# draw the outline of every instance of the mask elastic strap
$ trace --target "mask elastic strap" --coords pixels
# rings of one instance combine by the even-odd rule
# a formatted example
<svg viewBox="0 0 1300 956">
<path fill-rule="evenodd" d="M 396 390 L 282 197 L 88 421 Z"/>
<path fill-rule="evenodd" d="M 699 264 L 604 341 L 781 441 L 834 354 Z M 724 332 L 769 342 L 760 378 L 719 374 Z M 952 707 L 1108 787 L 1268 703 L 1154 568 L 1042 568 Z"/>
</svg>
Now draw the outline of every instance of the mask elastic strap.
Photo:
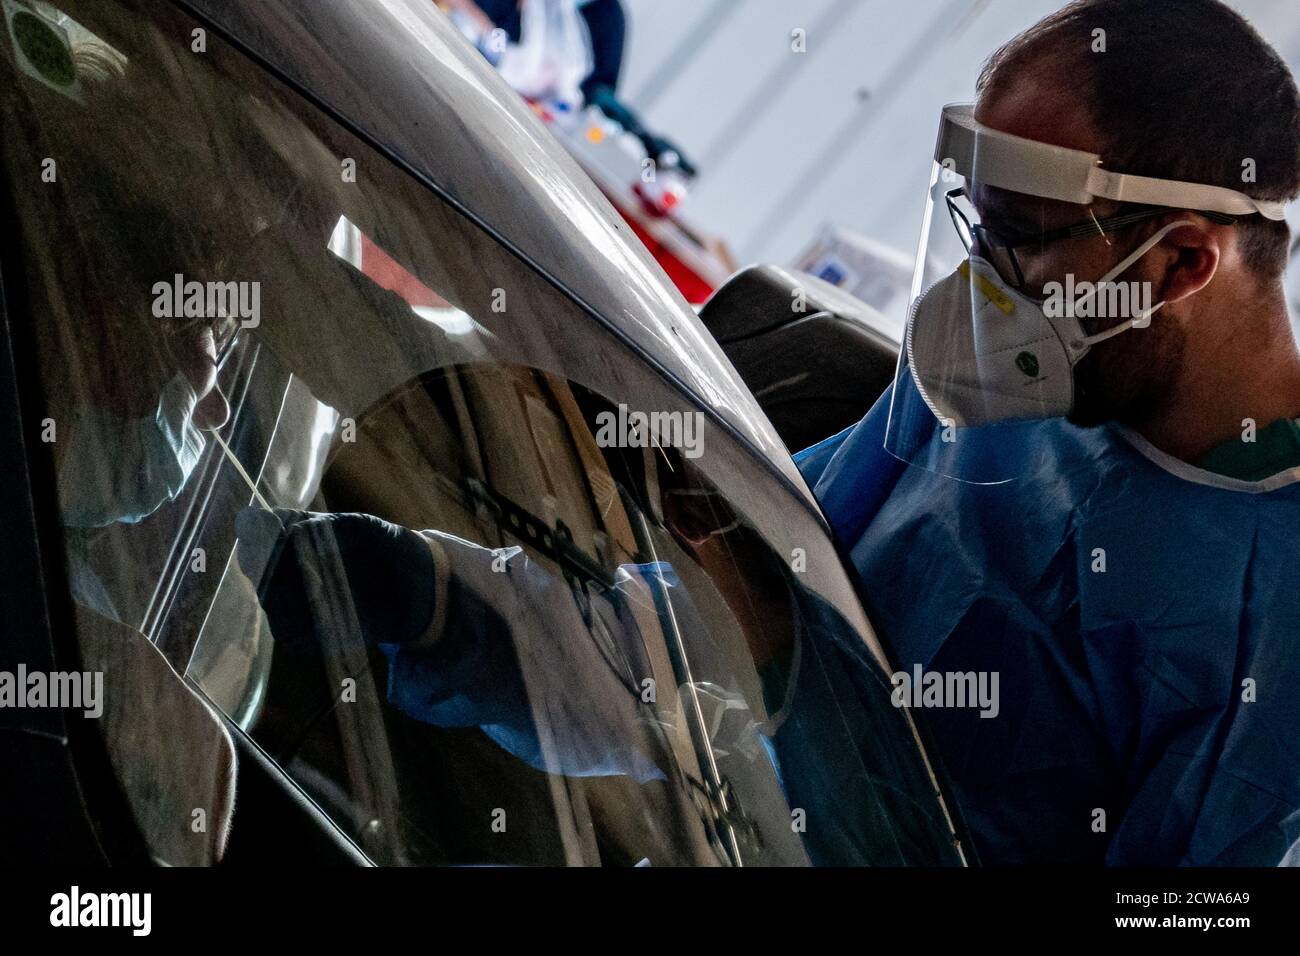
<svg viewBox="0 0 1300 956">
<path fill-rule="evenodd" d="M 1163 227 L 1110 270 L 1089 289 L 1087 293 L 1080 298 L 1079 302 L 1085 302 L 1101 288 L 1125 271 L 1159 243 L 1172 230 L 1185 226 L 1192 226 L 1196 224 L 1189 220 L 1180 220 Z M 1150 319 L 1166 302 L 1162 300 L 1153 306 L 1130 319 L 1102 332 L 1081 339 L 1081 346 L 1089 347 L 1135 327 L 1144 327 L 1149 323 Z"/>
<path fill-rule="evenodd" d="M 1156 304 L 1150 309 L 1145 311 L 1141 316 L 1132 318 L 1100 333 L 1080 339 L 1082 346 L 1089 348 L 1097 344 L 1113 337 L 1134 327 L 1138 327 L 1139 320 L 1142 328 L 1148 323 L 1151 316 L 1164 305 L 1164 301 Z"/>
</svg>

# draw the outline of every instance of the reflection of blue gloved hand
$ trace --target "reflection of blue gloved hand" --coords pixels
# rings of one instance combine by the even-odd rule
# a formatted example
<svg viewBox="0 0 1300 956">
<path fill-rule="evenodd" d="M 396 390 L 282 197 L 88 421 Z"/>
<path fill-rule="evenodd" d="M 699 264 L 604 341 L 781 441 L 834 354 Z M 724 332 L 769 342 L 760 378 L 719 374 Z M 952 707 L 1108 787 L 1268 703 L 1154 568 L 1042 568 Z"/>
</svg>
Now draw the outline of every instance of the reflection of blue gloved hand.
<svg viewBox="0 0 1300 956">
<path fill-rule="evenodd" d="M 240 566 L 256 587 L 276 640 L 302 647 L 317 647 L 320 635 L 332 630 L 345 634 L 349 622 L 333 616 L 328 606 L 339 607 L 339 601 L 313 601 L 308 581 L 333 582 L 336 568 L 342 568 L 363 639 L 369 644 L 403 644 L 421 637 L 428 629 L 434 612 L 434 560 L 427 544 L 421 535 L 370 515 L 351 513 L 317 513 L 278 509 L 274 513 L 247 507 L 236 517 Z"/>
</svg>

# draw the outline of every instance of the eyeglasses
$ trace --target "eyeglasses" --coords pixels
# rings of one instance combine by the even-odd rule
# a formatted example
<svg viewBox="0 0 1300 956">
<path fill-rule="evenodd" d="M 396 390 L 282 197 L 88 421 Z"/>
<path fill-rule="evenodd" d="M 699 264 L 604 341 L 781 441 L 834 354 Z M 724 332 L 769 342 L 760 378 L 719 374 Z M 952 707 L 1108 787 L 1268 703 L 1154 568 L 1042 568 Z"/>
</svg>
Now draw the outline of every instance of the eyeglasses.
<svg viewBox="0 0 1300 956">
<path fill-rule="evenodd" d="M 994 266 L 1002 280 L 1016 290 L 1024 289 L 1026 282 L 1016 249 L 1039 248 L 1067 239 L 1091 235 L 1104 235 L 1174 211 L 1163 206 L 1141 206 L 1124 213 L 1101 219 L 1092 218 L 1079 224 L 1043 231 L 1031 237 L 1010 236 L 978 223 L 974 224 L 958 204 L 959 199 L 965 198 L 964 187 L 958 187 L 944 194 L 955 227 L 968 255 L 974 249 Z M 1213 222 L 1225 225 L 1236 224 L 1237 217 L 1217 212 L 1197 211 Z"/>
<path fill-rule="evenodd" d="M 222 316 L 215 319 L 199 319 L 173 326 L 165 326 L 164 338 L 168 352 L 174 361 L 183 361 L 186 355 L 193 356 L 197 337 L 207 330 L 212 334 L 215 355 L 213 366 L 220 372 L 239 343 L 240 319 L 232 316 Z"/>
</svg>

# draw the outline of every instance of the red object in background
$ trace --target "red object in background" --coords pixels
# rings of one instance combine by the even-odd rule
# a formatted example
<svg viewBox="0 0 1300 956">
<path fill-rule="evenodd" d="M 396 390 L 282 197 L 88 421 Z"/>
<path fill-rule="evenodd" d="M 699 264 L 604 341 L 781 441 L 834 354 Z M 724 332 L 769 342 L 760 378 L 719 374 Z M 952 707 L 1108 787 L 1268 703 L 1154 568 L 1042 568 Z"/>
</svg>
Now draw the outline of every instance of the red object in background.
<svg viewBox="0 0 1300 956">
<path fill-rule="evenodd" d="M 642 183 L 633 184 L 632 191 L 641 203 L 647 215 L 656 218 L 666 218 L 679 203 L 685 191 L 681 186 L 650 190 Z"/>
<path fill-rule="evenodd" d="M 362 258 L 361 271 L 379 286 L 397 293 L 410 305 L 439 308 L 449 308 L 450 304 L 418 280 L 369 238 L 364 233 L 360 233 Z"/>
<path fill-rule="evenodd" d="M 359 231 L 361 258 L 360 271 L 378 285 L 397 293 L 411 305 L 438 308 L 450 308 L 448 302 L 421 282 L 364 233 Z M 700 276 L 630 217 L 624 216 L 636 236 L 647 248 L 689 303 L 700 306 L 714 292 L 714 286 Z"/>
<path fill-rule="evenodd" d="M 674 255 L 669 249 L 660 243 L 631 217 L 624 215 L 625 220 L 689 303 L 696 305 L 703 304 L 714 291 L 714 287 L 697 273 Z"/>
</svg>

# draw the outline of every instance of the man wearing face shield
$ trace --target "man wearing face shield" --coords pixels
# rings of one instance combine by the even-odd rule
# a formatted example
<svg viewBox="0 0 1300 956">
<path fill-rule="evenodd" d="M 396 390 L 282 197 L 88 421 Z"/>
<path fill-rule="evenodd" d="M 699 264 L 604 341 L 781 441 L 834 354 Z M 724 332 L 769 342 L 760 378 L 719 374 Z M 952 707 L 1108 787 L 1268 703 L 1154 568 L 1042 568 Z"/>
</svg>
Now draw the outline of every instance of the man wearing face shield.
<svg viewBox="0 0 1300 956">
<path fill-rule="evenodd" d="M 998 672 L 1002 699 L 997 719 L 939 704 L 926 714 L 984 861 L 1271 865 L 1293 860 L 1300 833 L 1300 587 L 1300 363 L 1280 284 L 1288 240 L 1282 209 L 1300 190 L 1300 98 L 1286 66 L 1242 19 L 1216 0 L 1136 3 L 1078 0 L 995 52 L 979 77 L 977 103 L 943 109 L 910 314 L 895 382 L 862 422 L 797 457 L 862 577 L 872 615 L 905 669 Z"/>
</svg>

